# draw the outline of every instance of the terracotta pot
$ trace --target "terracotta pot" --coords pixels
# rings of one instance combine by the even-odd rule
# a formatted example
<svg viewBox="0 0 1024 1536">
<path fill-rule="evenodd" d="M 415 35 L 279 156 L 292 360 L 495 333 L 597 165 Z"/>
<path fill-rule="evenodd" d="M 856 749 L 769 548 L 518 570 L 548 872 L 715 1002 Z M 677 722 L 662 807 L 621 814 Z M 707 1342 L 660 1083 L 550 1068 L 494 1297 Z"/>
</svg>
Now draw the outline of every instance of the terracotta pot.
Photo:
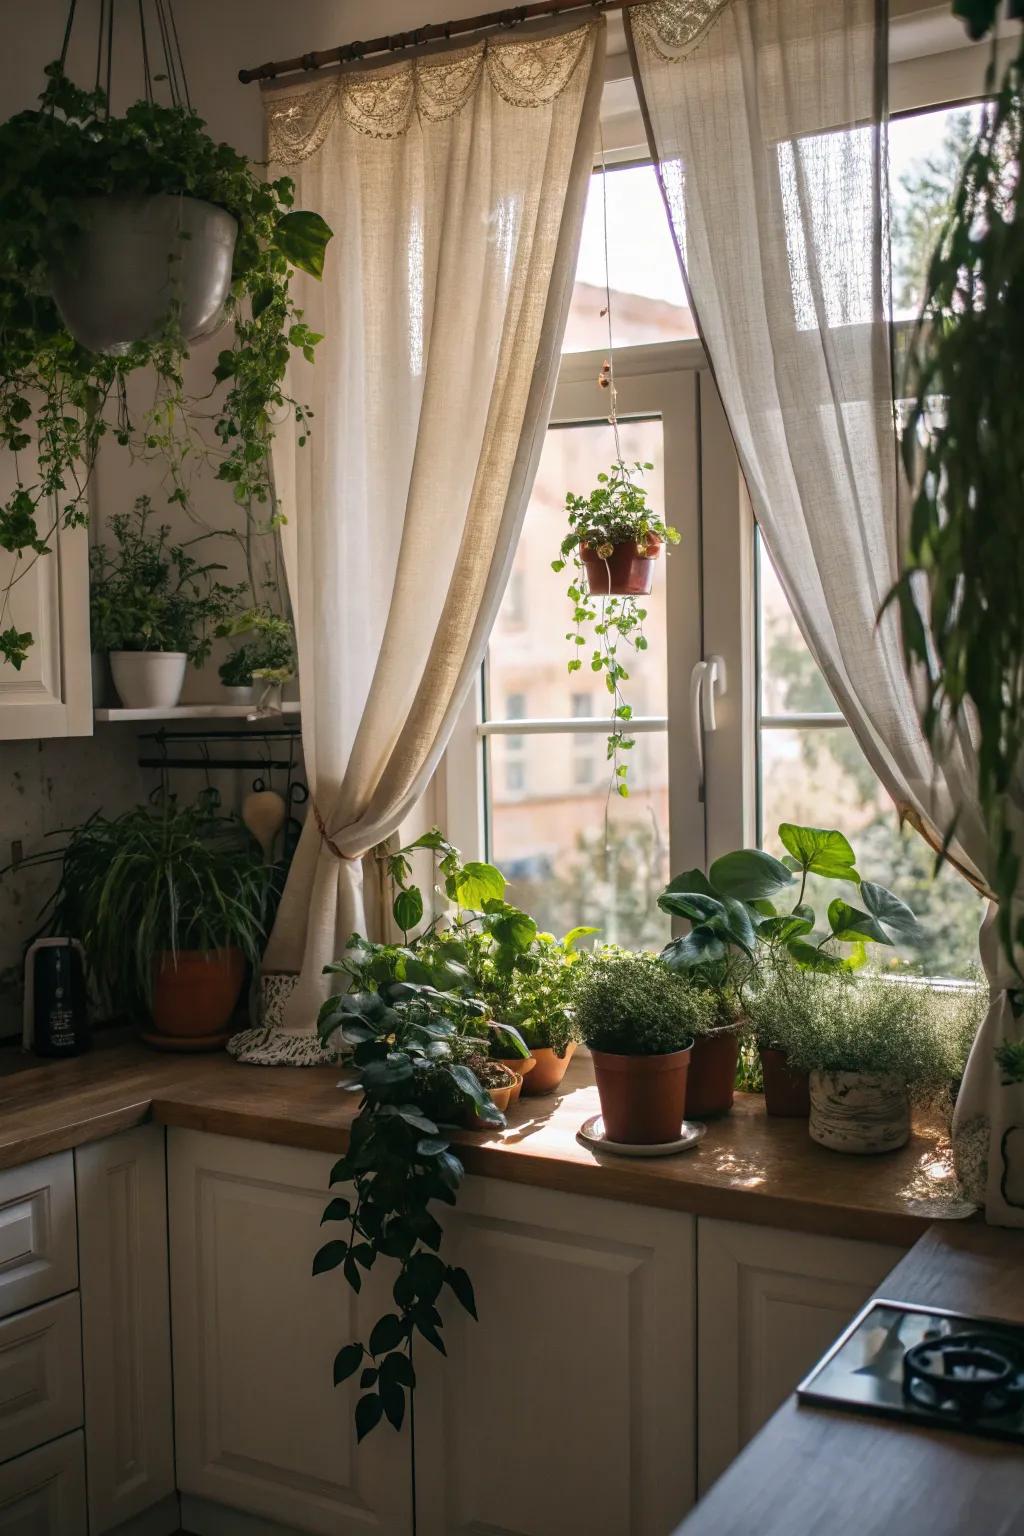
<svg viewBox="0 0 1024 1536">
<path fill-rule="evenodd" d="M 488 1096 L 498 1109 L 504 1114 L 507 1110 L 511 1101 L 515 1086 L 511 1081 L 506 1085 L 501 1087 L 485 1089 Z M 483 1122 L 477 1115 L 474 1107 L 470 1105 L 466 1108 L 464 1123 L 468 1129 L 482 1131 L 492 1131 L 498 1128 Z"/>
<path fill-rule="evenodd" d="M 616 544 L 607 559 L 599 557 L 592 546 L 581 543 L 580 551 L 587 577 L 589 592 L 593 595 L 647 595 L 652 591 L 654 564 L 660 553 L 662 539 L 655 535 L 648 535 L 646 555 L 639 553 L 636 544 L 630 541 Z"/>
<path fill-rule="evenodd" d="M 527 1058 L 499 1058 L 500 1064 L 504 1066 L 514 1074 L 516 1081 L 512 1087 L 509 1102 L 510 1106 L 518 1101 L 522 1091 L 524 1077 L 537 1066 L 535 1060 L 532 1056 Z"/>
<path fill-rule="evenodd" d="M 739 1037 L 737 1031 L 729 1029 L 699 1037 L 694 1042 L 687 1086 L 686 1103 L 686 1119 L 708 1118 L 728 1113 L 733 1105 L 734 1086 L 739 1054 Z"/>
<path fill-rule="evenodd" d="M 157 1031 L 166 1035 L 187 1039 L 215 1034 L 224 1029 L 231 1017 L 238 999 L 245 975 L 245 956 L 238 948 L 223 948 L 209 951 L 187 950 L 158 953 L 153 964 L 152 1018 Z"/>
<path fill-rule="evenodd" d="M 664 1143 L 677 1139 L 684 1116 L 691 1049 L 657 1055 L 633 1056 L 591 1050 L 606 1136 L 610 1140 L 634 1145 Z"/>
<path fill-rule="evenodd" d="M 840 1152 L 860 1154 L 874 1154 L 898 1149 L 908 1142 L 911 1126 L 909 1099 L 905 1084 L 897 1078 L 886 1075 L 845 1072 L 830 1073 L 815 1071 L 810 1074 L 810 1137 L 821 1145 Z"/>
<path fill-rule="evenodd" d="M 775 1048 L 763 1047 L 759 1052 L 763 1076 L 766 1111 L 769 1116 L 808 1119 L 810 1108 L 809 1074 L 790 1069 L 785 1052 Z"/>
<path fill-rule="evenodd" d="M 534 1070 L 524 1079 L 522 1093 L 527 1096 L 538 1096 L 554 1092 L 562 1082 L 569 1063 L 576 1049 L 576 1042 L 569 1042 L 564 1056 L 559 1057 L 552 1048 L 534 1048 L 531 1053 L 536 1065 Z"/>
</svg>

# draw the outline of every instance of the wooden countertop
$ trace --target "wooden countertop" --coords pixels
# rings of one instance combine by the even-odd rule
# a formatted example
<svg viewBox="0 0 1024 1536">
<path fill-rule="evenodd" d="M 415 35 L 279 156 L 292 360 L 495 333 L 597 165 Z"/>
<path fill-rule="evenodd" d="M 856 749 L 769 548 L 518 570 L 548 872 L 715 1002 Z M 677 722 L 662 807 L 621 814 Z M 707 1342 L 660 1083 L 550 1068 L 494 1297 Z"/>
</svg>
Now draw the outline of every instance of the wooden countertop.
<svg viewBox="0 0 1024 1536">
<path fill-rule="evenodd" d="M 599 1107 L 588 1059 L 575 1060 L 556 1096 L 520 1099 L 503 1133 L 458 1135 L 466 1167 L 473 1173 L 582 1194 L 817 1233 L 910 1245 L 936 1220 L 965 1218 L 972 1210 L 957 1197 L 946 1140 L 935 1130 L 922 1130 L 899 1152 L 876 1158 L 842 1157 L 811 1144 L 804 1122 L 768 1119 L 759 1096 L 738 1095 L 734 1114 L 711 1124 L 695 1151 L 667 1159 L 637 1160 L 596 1153 L 577 1141 L 576 1131 Z M 98 1045 L 89 1055 L 66 1062 L 32 1063 L 12 1052 L 0 1069 L 0 1169 L 108 1136 L 152 1118 L 162 1124 L 329 1152 L 344 1148 L 356 1098 L 338 1091 L 339 1068 L 262 1068 L 240 1065 L 223 1054 L 208 1056 L 160 1055 L 133 1041 Z"/>
<path fill-rule="evenodd" d="M 783 1406 L 726 1471 L 679 1529 L 677 1536 L 889 1536 L 963 1536 L 969 1532 L 1019 1536 L 1024 1532 L 1024 1455 L 1020 1447 L 938 1429 L 923 1429 L 889 1420 L 798 1404 L 794 1396 Z M 934 1225 L 881 1284 L 877 1294 L 886 1298 L 1024 1323 L 1024 1233 L 972 1223 Z"/>
</svg>

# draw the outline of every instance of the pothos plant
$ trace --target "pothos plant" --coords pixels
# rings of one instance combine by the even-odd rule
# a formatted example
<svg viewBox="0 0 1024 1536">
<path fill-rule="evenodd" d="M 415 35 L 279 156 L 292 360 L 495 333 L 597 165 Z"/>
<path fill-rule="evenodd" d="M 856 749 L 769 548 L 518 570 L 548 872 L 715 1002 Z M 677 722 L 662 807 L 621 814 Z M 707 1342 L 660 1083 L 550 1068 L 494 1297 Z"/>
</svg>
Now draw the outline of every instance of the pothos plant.
<svg viewBox="0 0 1024 1536">
<path fill-rule="evenodd" d="M 567 665 L 571 674 L 583 669 L 582 650 L 588 645 L 584 627 L 592 624 L 594 641 L 589 661 L 591 672 L 602 674 L 611 700 L 611 729 L 607 743 L 607 757 L 612 766 L 612 784 L 620 796 L 628 796 L 628 766 L 620 757 L 636 745 L 628 726 L 633 714 L 621 687 L 630 677 L 619 650 L 623 646 L 642 653 L 648 646 L 643 626 L 648 614 L 642 598 L 632 595 L 602 595 L 589 592 L 585 571 L 584 549 L 607 561 L 619 544 L 635 544 L 638 553 L 646 555 L 651 537 L 673 544 L 679 542 L 679 531 L 665 523 L 648 505 L 646 490 L 637 480 L 654 465 L 638 461 L 629 466 L 620 458 L 609 471 L 598 474 L 596 487 L 585 498 L 569 491 L 565 500 L 569 530 L 561 542 L 559 557 L 551 563 L 556 574 L 572 567 L 567 593 L 573 608 L 574 627 L 565 635 L 575 650 Z"/>
<path fill-rule="evenodd" d="M 690 921 L 690 931 L 666 945 L 661 957 L 672 970 L 687 973 L 715 989 L 731 1004 L 742 1006 L 744 988 L 755 985 L 781 957 L 801 968 L 819 971 L 854 971 L 866 962 L 869 944 L 888 946 L 918 943 L 921 930 L 910 908 L 893 892 L 860 876 L 852 846 L 842 832 L 781 823 L 777 833 L 786 853 L 781 860 L 760 849 L 742 849 L 714 860 L 707 873 L 695 868 L 673 878 L 657 902 L 664 912 Z M 820 924 L 814 907 L 807 899 L 811 877 L 852 886 L 851 901 L 837 895 L 828 904 L 824 925 Z"/>
<path fill-rule="evenodd" d="M 0 507 L 0 547 L 19 558 L 17 572 L 6 584 L 0 616 L 0 658 L 20 669 L 33 637 L 5 623 L 12 586 L 35 558 L 47 554 L 55 529 L 86 522 L 88 485 L 100 442 L 108 433 L 137 456 L 161 458 L 171 479 L 170 502 L 190 506 L 189 467 L 198 460 L 215 462 L 217 478 L 232 484 L 236 500 L 251 515 L 262 505 L 274 521 L 268 450 L 278 424 L 290 415 L 297 424 L 300 444 L 306 440 L 310 412 L 284 390 L 283 378 L 293 350 L 312 362 L 320 337 L 306 325 L 289 292 L 293 267 L 320 277 L 331 230 L 317 213 L 292 209 L 294 186 L 287 176 L 264 182 L 245 156 L 207 136 L 202 119 L 192 110 L 139 100 L 121 117 L 107 115 L 103 91 L 81 91 L 55 63 L 48 66 L 40 109 L 17 114 L 0 126 L 0 423 L 0 444 L 15 457 L 15 488 Z M 233 324 L 232 343 L 218 354 L 212 383 L 224 387 L 212 412 L 216 449 L 197 430 L 200 407 L 185 394 L 183 367 L 189 354 L 173 306 L 162 332 L 117 356 L 93 354 L 72 340 L 49 293 L 49 266 L 55 254 L 66 251 L 79 231 L 78 198 L 169 193 L 204 199 L 227 210 L 239 224 L 225 318 Z M 128 407 L 126 378 L 143 367 L 156 373 L 154 402 L 137 420 Z"/>
<path fill-rule="evenodd" d="M 445 1354 L 439 1298 L 446 1289 L 475 1317 L 475 1300 L 469 1275 L 441 1259 L 442 1230 L 430 1204 L 454 1204 L 464 1171 L 447 1133 L 471 1116 L 474 1125 L 501 1127 L 505 1122 L 468 1063 L 487 1052 L 489 1034 L 500 1027 L 488 1018 L 487 1004 L 475 995 L 466 945 L 484 944 L 500 966 L 511 966 L 537 935 L 534 920 L 504 902 L 505 879 L 493 865 L 463 860 L 452 844 L 436 829 L 386 858 L 393 887 L 393 913 L 405 942 L 381 945 L 354 935 L 345 956 L 328 968 L 353 988 L 327 1000 L 318 1023 L 321 1041 L 339 1038 L 351 1054 L 356 1077 L 350 1088 L 361 1096 L 346 1152 L 332 1170 L 331 1184 L 352 1184 L 352 1196 L 335 1195 L 325 1210 L 323 1222 L 344 1224 L 347 1235 L 327 1241 L 314 1258 L 313 1274 L 340 1268 L 346 1282 L 358 1293 L 364 1275 L 383 1257 L 398 1265 L 392 1288 L 393 1308 L 375 1322 L 366 1340 L 346 1343 L 334 1358 L 335 1385 L 360 1372 L 354 1423 L 360 1440 L 385 1418 L 398 1430 L 415 1401 L 414 1342 L 418 1337 Z M 412 880 L 411 856 L 420 849 L 430 852 L 437 867 L 438 891 L 452 907 L 419 929 L 425 914 L 423 892 Z M 503 1045 L 512 1039 L 523 1056 L 529 1053 L 516 1029 L 500 1025 Z"/>
</svg>

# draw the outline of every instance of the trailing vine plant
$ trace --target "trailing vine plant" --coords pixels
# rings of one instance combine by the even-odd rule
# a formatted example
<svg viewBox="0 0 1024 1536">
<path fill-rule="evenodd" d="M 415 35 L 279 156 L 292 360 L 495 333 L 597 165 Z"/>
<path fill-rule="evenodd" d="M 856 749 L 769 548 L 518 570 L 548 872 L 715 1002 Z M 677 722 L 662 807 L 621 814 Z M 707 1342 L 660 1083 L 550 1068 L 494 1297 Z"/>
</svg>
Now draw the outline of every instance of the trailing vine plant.
<svg viewBox="0 0 1024 1536">
<path fill-rule="evenodd" d="M 516 1029 L 490 1021 L 467 961 L 485 952 L 497 970 L 511 970 L 537 937 L 535 921 L 504 901 L 505 879 L 492 864 L 464 860 L 436 827 L 406 847 L 385 856 L 393 891 L 392 912 L 404 942 L 384 945 L 355 934 L 344 957 L 326 969 L 343 977 L 350 988 L 324 1003 L 317 1028 L 322 1042 L 342 1042 L 356 1074 L 349 1088 L 360 1096 L 346 1151 L 331 1171 L 331 1185 L 351 1185 L 351 1193 L 335 1195 L 324 1210 L 323 1223 L 343 1225 L 346 1235 L 325 1242 L 314 1258 L 313 1274 L 340 1269 L 347 1284 L 358 1294 L 365 1276 L 382 1257 L 398 1265 L 392 1288 L 393 1308 L 376 1320 L 366 1339 L 347 1342 L 335 1355 L 334 1384 L 360 1374 L 354 1422 L 359 1440 L 385 1419 L 399 1430 L 408 1411 L 413 1428 L 415 1382 L 414 1345 L 418 1338 L 445 1354 L 440 1298 L 447 1290 L 473 1318 L 477 1310 L 470 1276 L 440 1257 L 443 1233 L 431 1204 L 453 1205 L 465 1170 L 449 1139 L 452 1128 L 500 1128 L 506 1122 L 478 1079 L 492 1036 L 500 1035 L 504 1054 L 530 1054 Z M 413 882 L 412 854 L 427 850 L 436 867 L 439 914 L 427 920 L 423 891 Z"/>
<path fill-rule="evenodd" d="M 306 443 L 311 412 L 284 390 L 284 375 L 293 351 L 312 363 L 320 337 L 305 324 L 288 288 L 293 267 L 320 278 L 331 230 L 317 213 L 292 209 L 294 186 L 287 176 L 265 183 L 245 157 L 206 135 L 202 119 L 191 108 L 138 100 L 121 117 L 109 115 L 103 90 L 80 90 L 55 62 L 47 67 L 40 109 L 19 113 L 0 126 L 0 415 L 0 445 L 15 455 L 15 487 L 0 507 L 0 548 L 19 558 L 0 605 L 0 659 L 20 669 L 33 638 L 7 622 L 11 589 L 35 559 L 48 553 L 56 529 L 85 523 L 87 490 L 100 442 L 108 433 L 139 458 L 160 458 L 170 479 L 169 501 L 191 509 L 190 472 L 194 463 L 211 463 L 250 518 L 262 506 L 268 528 L 280 520 L 270 485 L 269 450 L 276 428 L 289 417 L 297 424 L 299 445 Z M 177 194 L 206 200 L 227 210 L 239 224 L 225 318 L 233 327 L 232 343 L 220 351 L 212 377 L 217 403 L 207 407 L 186 394 L 183 369 L 189 353 L 173 305 L 162 332 L 116 356 L 90 353 L 69 335 L 50 295 L 49 264 L 70 247 L 79 231 L 78 198 L 123 195 Z M 129 407 L 125 380 L 143 367 L 154 370 L 153 404 L 136 418 Z M 200 428 L 204 418 L 212 423 L 213 444 Z"/>
<path fill-rule="evenodd" d="M 907 661 L 924 681 L 923 728 L 941 757 L 956 730 L 977 734 L 979 799 L 995 851 L 992 885 L 999 901 L 1001 934 L 1008 956 L 1024 943 L 1024 917 L 1015 911 L 1014 897 L 1020 889 L 1024 792 L 1024 541 L 1021 537 L 1021 507 L 1024 502 L 1024 404 L 1018 375 L 1024 346 L 1024 199 L 1021 194 L 1022 141 L 1024 137 L 1024 49 L 1011 62 L 997 90 L 992 62 L 980 133 L 965 162 L 948 221 L 930 263 L 922 311 L 913 332 L 905 393 L 911 398 L 901 448 L 914 495 L 905 568 L 888 601 L 898 602 Z M 980 36 L 995 17 L 992 3 L 955 6 Z"/>
</svg>

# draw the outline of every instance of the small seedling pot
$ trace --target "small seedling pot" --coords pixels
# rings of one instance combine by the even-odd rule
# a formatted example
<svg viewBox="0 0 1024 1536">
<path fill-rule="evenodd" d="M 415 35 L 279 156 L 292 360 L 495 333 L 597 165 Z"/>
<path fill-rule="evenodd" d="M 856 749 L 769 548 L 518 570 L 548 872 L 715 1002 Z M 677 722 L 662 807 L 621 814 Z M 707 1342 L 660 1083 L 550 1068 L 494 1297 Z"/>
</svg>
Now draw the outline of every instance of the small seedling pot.
<svg viewBox="0 0 1024 1536">
<path fill-rule="evenodd" d="M 634 1056 L 591 1050 L 606 1136 L 611 1141 L 634 1145 L 659 1144 L 677 1140 L 684 1115 L 691 1048 L 657 1055 Z"/>
<path fill-rule="evenodd" d="M 501 1064 L 514 1074 L 516 1081 L 512 1087 L 509 1102 L 509 1106 L 517 1102 L 523 1090 L 524 1077 L 536 1068 L 536 1060 L 532 1056 L 527 1058 L 516 1057 L 512 1058 L 499 1058 Z"/>
<path fill-rule="evenodd" d="M 839 1152 L 859 1154 L 875 1154 L 899 1149 L 909 1140 L 911 1125 L 909 1098 L 905 1084 L 899 1079 L 888 1075 L 813 1071 L 810 1075 L 810 1137 L 821 1145 Z"/>
<path fill-rule="evenodd" d="M 759 1052 L 762 1069 L 766 1111 L 769 1116 L 807 1119 L 810 1111 L 809 1073 L 795 1071 L 789 1067 L 786 1052 L 775 1048 L 763 1047 Z"/>
<path fill-rule="evenodd" d="M 536 1066 L 523 1081 L 522 1093 L 526 1096 L 538 1096 L 553 1093 L 560 1085 L 576 1048 L 576 1042 L 570 1042 L 567 1047 L 564 1056 L 560 1056 L 551 1048 L 538 1048 L 530 1051 Z"/>
<path fill-rule="evenodd" d="M 739 1055 L 739 1035 L 735 1029 L 725 1029 L 699 1037 L 694 1041 L 687 1085 L 686 1119 L 703 1119 L 723 1115 L 730 1111 L 733 1105 L 735 1080 Z"/>
<path fill-rule="evenodd" d="M 641 596 L 651 594 L 655 562 L 660 554 L 662 540 L 657 535 L 648 535 L 646 553 L 639 551 L 635 542 L 627 541 L 615 545 L 611 554 L 606 558 L 599 556 L 595 548 L 585 543 L 580 544 L 580 553 L 586 573 L 589 591 L 592 595 Z"/>
</svg>

